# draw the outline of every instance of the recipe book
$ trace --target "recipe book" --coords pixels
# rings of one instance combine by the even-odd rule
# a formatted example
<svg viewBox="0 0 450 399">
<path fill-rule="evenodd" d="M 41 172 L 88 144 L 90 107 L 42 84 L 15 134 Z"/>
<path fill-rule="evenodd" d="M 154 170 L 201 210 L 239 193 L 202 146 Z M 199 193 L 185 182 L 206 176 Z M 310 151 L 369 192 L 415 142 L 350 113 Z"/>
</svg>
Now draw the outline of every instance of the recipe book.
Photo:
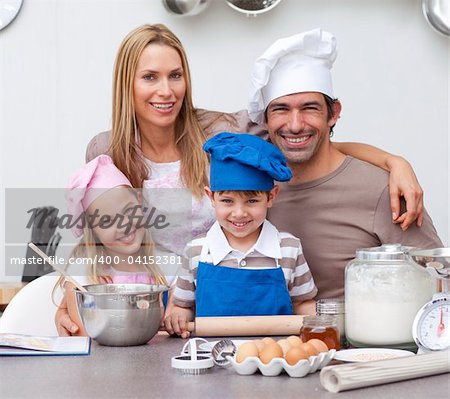
<svg viewBox="0 0 450 399">
<path fill-rule="evenodd" d="M 36 336 L 17 334 L 0 333 L 0 356 L 38 356 L 61 355 L 90 355 L 90 337 L 70 337 Z"/>
</svg>

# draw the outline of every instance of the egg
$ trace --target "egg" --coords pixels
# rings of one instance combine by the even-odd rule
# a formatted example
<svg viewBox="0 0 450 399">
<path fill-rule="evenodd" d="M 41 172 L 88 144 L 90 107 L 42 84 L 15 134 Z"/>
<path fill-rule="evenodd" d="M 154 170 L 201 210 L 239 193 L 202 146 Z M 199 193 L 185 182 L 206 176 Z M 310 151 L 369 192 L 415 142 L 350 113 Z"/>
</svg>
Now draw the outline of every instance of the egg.
<svg viewBox="0 0 450 399">
<path fill-rule="evenodd" d="M 326 344 L 322 341 L 318 339 L 312 339 L 307 342 L 314 346 L 319 353 L 323 352 L 327 352 L 329 350 Z"/>
<path fill-rule="evenodd" d="M 290 365 L 292 366 L 296 365 L 299 361 L 304 359 L 308 359 L 309 357 L 308 353 L 301 347 L 299 346 L 293 346 L 287 353 L 285 357 L 286 362 Z"/>
<path fill-rule="evenodd" d="M 251 341 L 242 344 L 239 346 L 236 355 L 236 362 L 239 363 L 243 362 L 246 358 L 251 357 L 258 357 L 258 353 L 259 353 L 258 349 L 255 343 Z"/>
<path fill-rule="evenodd" d="M 260 339 L 258 339 L 253 341 L 257 347 L 259 352 L 263 349 L 265 345 L 264 342 Z"/>
<path fill-rule="evenodd" d="M 286 356 L 286 354 L 292 346 L 286 339 L 282 339 L 278 341 L 277 340 L 278 346 L 279 344 L 283 351 L 283 356 Z"/>
<path fill-rule="evenodd" d="M 262 341 L 264 344 L 264 345 L 276 343 L 276 342 L 273 338 L 267 337 L 266 337 L 262 339 Z"/>
<path fill-rule="evenodd" d="M 292 335 L 285 339 L 290 343 L 291 346 L 298 346 L 302 344 L 302 340 L 297 336 Z"/>
<path fill-rule="evenodd" d="M 313 344 L 307 342 L 302 344 L 301 347 L 303 349 L 307 352 L 309 356 L 316 356 L 319 352 Z"/>
<path fill-rule="evenodd" d="M 262 363 L 267 364 L 273 359 L 276 358 L 282 358 L 283 356 L 283 351 L 280 345 L 278 345 L 275 341 L 274 343 L 270 343 L 265 345 L 263 349 L 259 354 L 259 357 Z"/>
</svg>

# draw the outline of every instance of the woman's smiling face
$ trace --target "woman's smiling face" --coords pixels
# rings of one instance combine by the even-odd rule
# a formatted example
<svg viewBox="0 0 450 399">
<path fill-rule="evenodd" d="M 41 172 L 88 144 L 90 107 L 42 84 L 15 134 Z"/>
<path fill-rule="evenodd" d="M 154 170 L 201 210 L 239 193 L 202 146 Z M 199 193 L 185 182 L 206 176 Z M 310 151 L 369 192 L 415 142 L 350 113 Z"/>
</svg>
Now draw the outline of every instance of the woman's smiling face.
<svg viewBox="0 0 450 399">
<path fill-rule="evenodd" d="M 181 109 L 186 91 L 186 84 L 181 57 L 175 49 L 167 45 L 152 43 L 145 48 L 139 58 L 133 84 L 133 94 L 136 118 L 139 126 L 151 129 L 174 129 L 177 117 Z"/>
</svg>

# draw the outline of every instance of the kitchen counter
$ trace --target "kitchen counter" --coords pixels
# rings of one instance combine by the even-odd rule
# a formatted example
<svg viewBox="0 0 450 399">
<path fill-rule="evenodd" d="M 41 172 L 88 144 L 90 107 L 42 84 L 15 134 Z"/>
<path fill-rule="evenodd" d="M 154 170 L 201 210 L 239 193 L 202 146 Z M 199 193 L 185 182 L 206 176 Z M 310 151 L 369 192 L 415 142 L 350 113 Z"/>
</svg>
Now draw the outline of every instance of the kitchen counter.
<svg viewBox="0 0 450 399">
<path fill-rule="evenodd" d="M 0 357 L 0 395 L 1 399 L 18 398 L 142 398 L 254 398 L 262 399 L 273 398 L 351 398 L 377 399 L 388 398 L 429 399 L 450 397 L 450 376 L 446 374 L 333 394 L 323 389 L 319 380 L 319 372 L 300 378 L 291 378 L 284 374 L 277 377 L 265 377 L 260 374 L 248 376 L 240 376 L 231 369 L 214 368 L 206 374 L 194 376 L 188 375 L 181 375 L 170 366 L 171 357 L 179 354 L 185 340 L 168 337 L 166 333 L 159 333 L 147 345 L 134 347 L 105 347 L 92 342 L 90 356 L 84 356 Z"/>
<path fill-rule="evenodd" d="M 26 283 L 20 282 L 0 282 L 0 311 L 3 311 L 4 309 L 9 303 L 14 296 L 15 295 L 24 287 Z"/>
</svg>

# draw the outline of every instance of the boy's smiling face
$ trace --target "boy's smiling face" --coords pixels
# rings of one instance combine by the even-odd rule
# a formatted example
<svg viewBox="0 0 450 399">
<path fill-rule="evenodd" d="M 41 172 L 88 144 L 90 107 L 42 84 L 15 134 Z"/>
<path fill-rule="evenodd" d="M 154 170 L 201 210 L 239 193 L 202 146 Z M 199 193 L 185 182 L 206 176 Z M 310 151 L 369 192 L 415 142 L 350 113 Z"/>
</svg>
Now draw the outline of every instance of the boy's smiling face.
<svg viewBox="0 0 450 399">
<path fill-rule="evenodd" d="M 234 248 L 242 250 L 243 246 L 249 248 L 255 244 L 259 236 L 263 223 L 266 218 L 268 209 L 272 206 L 274 199 L 278 193 L 280 187 L 276 186 L 269 192 L 250 193 L 237 191 L 212 192 L 207 186 L 204 190 L 210 199 L 215 210 L 216 218 L 220 225 L 230 245 Z"/>
</svg>

